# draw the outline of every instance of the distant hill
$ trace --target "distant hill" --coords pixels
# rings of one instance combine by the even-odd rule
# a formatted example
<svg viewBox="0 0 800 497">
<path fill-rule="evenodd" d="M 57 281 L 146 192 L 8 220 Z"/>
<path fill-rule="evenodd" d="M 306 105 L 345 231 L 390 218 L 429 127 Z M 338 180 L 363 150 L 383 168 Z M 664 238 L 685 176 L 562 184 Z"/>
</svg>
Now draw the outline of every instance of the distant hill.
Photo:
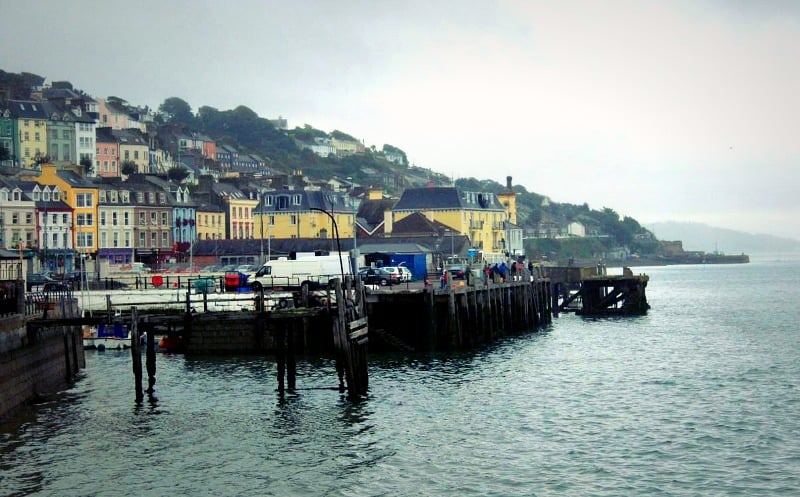
<svg viewBox="0 0 800 497">
<path fill-rule="evenodd" d="M 657 223 L 648 223 L 647 227 L 652 230 L 658 239 L 667 241 L 682 240 L 684 250 L 711 252 L 717 251 L 732 255 L 742 253 L 750 254 L 784 252 L 800 252 L 800 241 L 771 235 L 747 233 L 728 229 L 718 228 L 699 223 L 669 221 Z"/>
</svg>

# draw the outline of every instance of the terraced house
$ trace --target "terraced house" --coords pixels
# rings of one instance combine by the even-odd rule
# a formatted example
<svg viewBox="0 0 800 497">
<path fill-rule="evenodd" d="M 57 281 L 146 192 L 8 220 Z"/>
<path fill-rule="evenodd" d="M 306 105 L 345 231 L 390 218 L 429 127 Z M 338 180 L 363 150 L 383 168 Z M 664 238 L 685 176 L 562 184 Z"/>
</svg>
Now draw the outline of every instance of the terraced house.
<svg viewBox="0 0 800 497">
<path fill-rule="evenodd" d="M 47 126 L 48 116 L 41 102 L 35 101 L 9 100 L 7 106 L 11 118 L 14 143 L 13 148 L 16 152 L 16 162 L 21 168 L 33 169 L 38 167 L 38 161 L 47 155 Z"/>
<path fill-rule="evenodd" d="M 54 164 L 42 164 L 41 173 L 35 180 L 42 185 L 47 185 L 58 188 L 63 194 L 63 199 L 73 210 L 73 245 L 78 254 L 88 255 L 97 252 L 97 221 L 96 216 L 98 208 L 98 186 L 73 171 L 63 169 L 59 170 Z"/>
</svg>

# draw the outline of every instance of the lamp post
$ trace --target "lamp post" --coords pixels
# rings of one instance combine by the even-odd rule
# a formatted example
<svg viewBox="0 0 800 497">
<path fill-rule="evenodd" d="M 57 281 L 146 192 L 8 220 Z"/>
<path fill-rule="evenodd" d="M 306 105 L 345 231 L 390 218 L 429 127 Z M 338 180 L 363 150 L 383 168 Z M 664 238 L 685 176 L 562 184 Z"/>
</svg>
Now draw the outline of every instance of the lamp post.
<svg viewBox="0 0 800 497">
<path fill-rule="evenodd" d="M 266 262 L 264 258 L 264 204 L 264 200 L 263 189 L 260 193 L 259 203 L 260 225 L 260 259 L 262 265 Z"/>
<path fill-rule="evenodd" d="M 325 210 L 320 208 L 310 207 L 309 209 L 313 211 L 318 211 L 323 213 L 327 215 L 330 219 L 332 223 L 334 231 L 334 235 L 336 239 L 338 255 L 339 260 L 340 264 L 340 269 L 343 282 L 344 278 L 344 274 L 343 265 L 341 258 L 341 250 L 339 234 L 338 230 L 338 226 L 333 215 L 329 212 Z"/>
<path fill-rule="evenodd" d="M 357 274 L 358 270 L 358 263 L 359 253 L 357 239 L 357 218 L 358 208 L 360 204 L 354 195 L 354 185 L 351 177 L 347 177 L 348 181 L 351 181 L 350 195 L 349 195 L 351 203 L 353 218 L 352 226 L 353 232 L 352 266 L 352 270 L 353 274 Z"/>
</svg>

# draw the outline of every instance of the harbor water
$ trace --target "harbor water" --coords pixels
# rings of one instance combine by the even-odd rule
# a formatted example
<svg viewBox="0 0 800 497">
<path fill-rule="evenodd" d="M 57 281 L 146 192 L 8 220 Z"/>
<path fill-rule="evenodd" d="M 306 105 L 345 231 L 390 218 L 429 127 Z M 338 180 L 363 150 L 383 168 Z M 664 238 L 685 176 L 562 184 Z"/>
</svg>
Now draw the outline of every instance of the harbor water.
<svg viewBox="0 0 800 497">
<path fill-rule="evenodd" d="M 360 403 L 349 403 L 338 391 L 334 365 L 329 359 L 309 359 L 298 364 L 298 391 L 281 399 L 276 392 L 276 364 L 272 358 L 248 357 L 200 358 L 161 354 L 158 358 L 156 400 L 135 405 L 130 352 L 87 352 L 87 366 L 73 388 L 0 426 L 0 496 L 557 496 L 797 496 L 800 481 L 800 258 L 753 257 L 751 264 L 633 268 L 651 275 L 647 296 L 652 307 L 646 316 L 626 318 L 586 318 L 564 314 L 542 331 L 520 334 L 468 353 L 370 356 L 370 396 Z"/>
</svg>

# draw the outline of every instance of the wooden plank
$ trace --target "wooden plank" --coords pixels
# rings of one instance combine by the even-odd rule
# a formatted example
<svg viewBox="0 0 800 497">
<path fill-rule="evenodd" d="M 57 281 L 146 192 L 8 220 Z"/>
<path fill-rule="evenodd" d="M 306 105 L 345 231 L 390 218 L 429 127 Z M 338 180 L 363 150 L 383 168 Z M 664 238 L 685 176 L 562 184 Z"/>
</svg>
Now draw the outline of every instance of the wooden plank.
<svg viewBox="0 0 800 497">
<path fill-rule="evenodd" d="M 346 324 L 351 331 L 367 326 L 367 318 L 363 317 L 365 318 L 360 318 L 349 322 L 349 323 Z"/>
<path fill-rule="evenodd" d="M 352 340 L 358 340 L 363 337 L 367 336 L 368 332 L 368 327 L 364 327 L 360 329 L 349 333 L 349 339 Z"/>
</svg>

